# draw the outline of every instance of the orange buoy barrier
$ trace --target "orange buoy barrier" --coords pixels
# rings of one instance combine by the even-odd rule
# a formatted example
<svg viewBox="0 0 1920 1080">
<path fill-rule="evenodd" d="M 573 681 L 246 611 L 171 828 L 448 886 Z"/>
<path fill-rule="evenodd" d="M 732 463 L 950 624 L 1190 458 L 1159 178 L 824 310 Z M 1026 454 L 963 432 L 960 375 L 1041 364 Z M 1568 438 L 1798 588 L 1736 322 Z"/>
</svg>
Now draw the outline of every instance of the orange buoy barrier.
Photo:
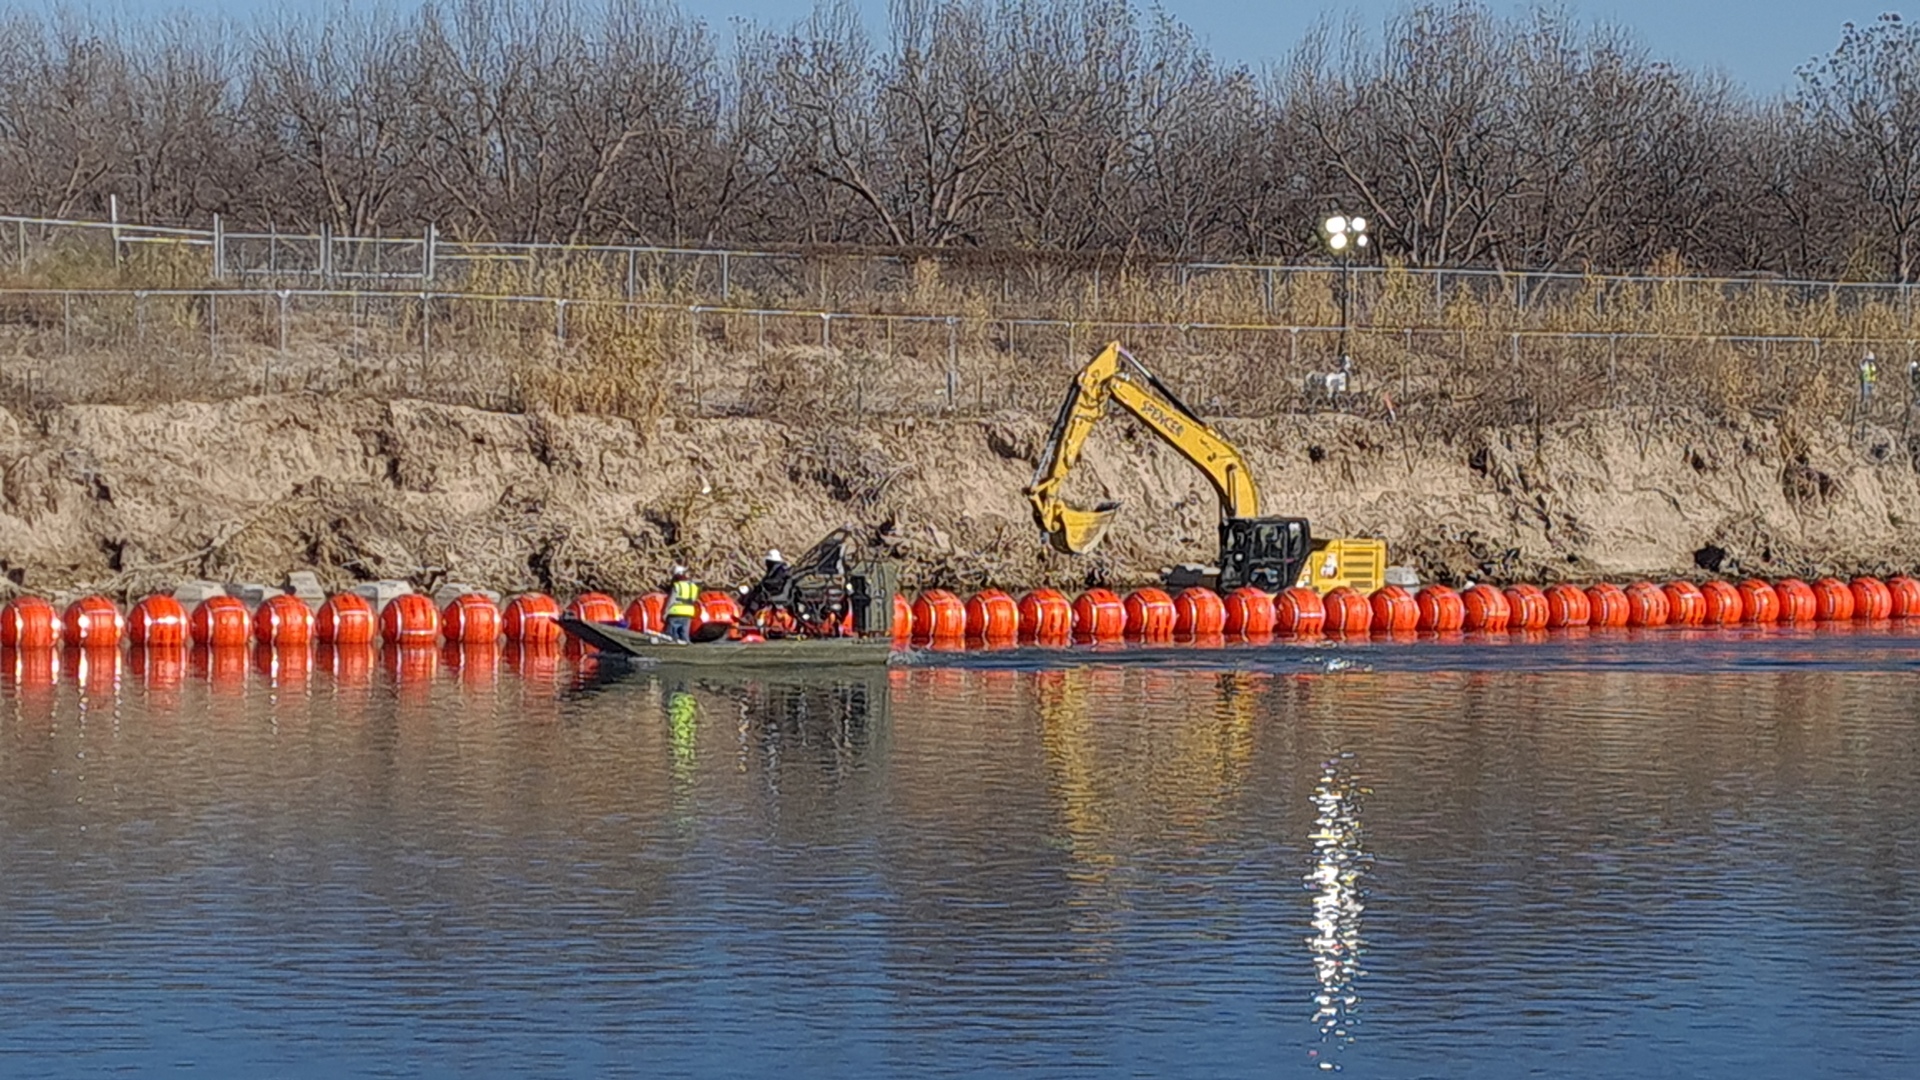
<svg viewBox="0 0 1920 1080">
<path fill-rule="evenodd" d="M 196 606 L 189 619 L 189 631 L 192 642 L 197 645 L 224 648 L 245 645 L 251 638 L 250 617 L 245 604 L 236 597 L 217 595 L 208 598 Z"/>
<path fill-rule="evenodd" d="M 531 644 L 557 643 L 563 634 L 557 623 L 560 611 L 557 601 L 549 595 L 538 592 L 529 592 L 515 596 L 506 606 L 502 613 L 502 630 L 507 641 Z"/>
<path fill-rule="evenodd" d="M 1707 625 L 1722 625 L 1740 622 L 1744 617 L 1746 600 L 1736 585 L 1722 580 L 1712 580 L 1700 585 L 1704 606 L 1702 624 Z"/>
<path fill-rule="evenodd" d="M 117 646 L 124 631 L 124 619 L 118 607 L 108 598 L 96 595 L 79 598 L 68 606 L 62 620 L 65 644 L 86 648 Z"/>
<path fill-rule="evenodd" d="M 1271 599 L 1271 628 L 1279 633 L 1295 637 L 1313 637 L 1323 632 L 1327 619 L 1327 606 L 1325 600 L 1313 588 L 1302 586 L 1291 586 Z M 1261 590 L 1253 588 L 1253 592 L 1264 594 Z"/>
<path fill-rule="evenodd" d="M 995 644 L 1011 643 L 1017 640 L 1020 628 L 1018 604 L 1009 594 L 997 589 L 987 589 L 975 594 L 967 600 L 965 607 L 965 636 L 970 640 Z"/>
<path fill-rule="evenodd" d="M 313 639 L 314 612 L 299 598 L 285 593 L 268 597 L 253 614 L 253 634 L 256 640 L 265 645 L 306 645 Z"/>
<path fill-rule="evenodd" d="M 1371 631 L 1372 609 L 1369 598 L 1357 590 L 1347 586 L 1338 586 L 1324 594 L 1322 598 L 1326 614 L 1323 630 L 1330 634 L 1353 635 L 1366 635 Z"/>
<path fill-rule="evenodd" d="M 1905 575 L 1897 575 L 1886 580 L 1885 584 L 1890 594 L 1889 617 L 1896 618 L 1911 618 L 1920 617 L 1920 581 Z"/>
<path fill-rule="evenodd" d="M 10 601 L 0 611 L 0 644 L 8 647 L 37 649 L 50 648 L 59 643 L 63 628 L 58 613 L 46 599 L 33 596 L 23 596 Z"/>
<path fill-rule="evenodd" d="M 1668 624 L 1679 626 L 1700 626 L 1706 615 L 1706 600 L 1700 588 L 1691 582 L 1677 581 L 1668 583 L 1661 587 L 1668 603 Z"/>
<path fill-rule="evenodd" d="M 1847 621 L 1855 617 L 1856 601 L 1854 593 L 1849 584 L 1832 577 L 1822 577 L 1810 585 L 1815 599 L 1814 617 L 1815 621 Z"/>
<path fill-rule="evenodd" d="M 1812 587 L 1802 579 L 1787 577 L 1774 584 L 1775 593 L 1779 600 L 1779 621 L 1793 623 L 1813 621 L 1817 606 L 1817 598 Z"/>
<path fill-rule="evenodd" d="M 1631 583 L 1624 591 L 1627 603 L 1627 625 L 1631 627 L 1658 627 L 1669 624 L 1671 613 L 1671 604 L 1665 590 L 1649 581 L 1643 581 Z"/>
<path fill-rule="evenodd" d="M 911 603 L 903 594 L 895 593 L 892 597 L 892 614 L 891 635 L 892 643 L 896 646 L 904 646 L 910 644 L 913 624 L 913 612 Z"/>
<path fill-rule="evenodd" d="M 621 616 L 620 607 L 614 598 L 604 593 L 591 591 L 577 595 L 565 608 L 564 613 L 582 621 L 608 623 L 617 623 Z"/>
<path fill-rule="evenodd" d="M 1592 615 L 1590 598 L 1586 591 L 1568 583 L 1558 583 L 1545 588 L 1544 593 L 1548 609 L 1547 627 L 1553 629 L 1584 626 L 1588 625 Z"/>
<path fill-rule="evenodd" d="M 741 622 L 742 614 L 738 601 L 733 593 L 720 590 L 708 590 L 700 593 L 697 600 L 695 614 L 689 628 L 690 636 L 697 641 L 714 641 L 727 636 Z"/>
<path fill-rule="evenodd" d="M 1415 630 L 1434 632 L 1451 632 L 1461 630 L 1464 624 L 1464 603 L 1459 593 L 1451 588 L 1443 585 L 1435 584 L 1422 587 L 1414 597 L 1417 614 Z"/>
<path fill-rule="evenodd" d="M 492 600 L 483 594 L 468 593 L 458 596 L 447 604 L 441 614 L 442 633 L 449 644 L 475 645 L 497 642 L 501 632 L 501 613 Z"/>
<path fill-rule="evenodd" d="M 1870 620 L 1891 618 L 1893 600 L 1891 590 L 1886 583 L 1869 576 L 1859 576 L 1846 584 L 1853 603 L 1853 617 Z"/>
<path fill-rule="evenodd" d="M 381 609 L 379 620 L 382 639 L 390 644 L 409 646 L 427 646 L 436 644 L 439 634 L 439 615 L 430 598 L 420 594 L 408 593 L 393 598 Z"/>
<path fill-rule="evenodd" d="M 624 620 L 627 627 L 632 630 L 665 633 L 665 610 L 670 599 L 665 592 L 653 591 L 638 595 L 625 609 Z"/>
<path fill-rule="evenodd" d="M 135 646 L 169 647 L 184 645 L 187 633 L 187 615 L 183 606 L 172 595 L 156 594 L 144 598 L 131 608 L 126 619 L 126 629 L 129 642 Z"/>
<path fill-rule="evenodd" d="M 1371 610 L 1371 632 L 1377 635 L 1412 631 L 1417 628 L 1420 616 L 1419 607 L 1413 596 L 1400 586 L 1386 585 L 1373 592 L 1368 599 Z"/>
<path fill-rule="evenodd" d="M 1046 645 L 1063 645 L 1071 640 L 1073 625 L 1073 607 L 1065 594 L 1050 588 L 1040 588 L 1028 592 L 1019 599 L 1017 607 L 1019 634 L 1021 640 Z"/>
<path fill-rule="evenodd" d="M 955 594 L 943 589 L 930 589 L 920 593 L 914 601 L 912 609 L 912 632 L 914 642 L 957 642 L 964 639 L 966 626 L 965 606 Z"/>
<path fill-rule="evenodd" d="M 1520 631 L 1536 631 L 1545 629 L 1548 625 L 1549 609 L 1545 592 L 1536 586 L 1524 583 L 1511 586 L 1504 590 L 1504 595 L 1508 602 L 1510 614 L 1508 623 L 1509 629 Z"/>
<path fill-rule="evenodd" d="M 1243 586 L 1232 591 L 1223 598 L 1224 622 L 1224 633 L 1250 638 L 1270 637 L 1277 629 L 1277 599 L 1262 589 L 1252 586 Z"/>
<path fill-rule="evenodd" d="M 314 616 L 314 636 L 317 641 L 330 644 L 355 645 L 370 643 L 374 637 L 376 621 L 370 601 L 359 595 L 351 593 L 340 593 L 327 597 Z"/>
<path fill-rule="evenodd" d="M 1586 592 L 1589 603 L 1589 626 L 1611 628 L 1627 626 L 1629 607 L 1624 590 L 1608 582 L 1600 582 L 1588 587 Z"/>
<path fill-rule="evenodd" d="M 1742 622 L 1761 624 L 1777 622 L 1780 617 L 1780 598 L 1774 588 L 1765 581 L 1755 578 L 1742 580 L 1737 586 L 1743 603 Z"/>
<path fill-rule="evenodd" d="M 1512 616 L 1512 606 L 1504 592 L 1490 585 L 1478 582 L 1459 593 L 1463 611 L 1461 630 L 1499 632 L 1508 629 Z"/>
<path fill-rule="evenodd" d="M 1160 642 L 1171 640 L 1176 616 L 1173 600 L 1163 590 L 1152 587 L 1144 587 L 1129 593 L 1124 602 L 1125 618 L 1125 636 L 1130 639 Z"/>
<path fill-rule="evenodd" d="M 1184 589 L 1174 598 L 1174 635 L 1184 638 L 1210 637 L 1224 633 L 1226 619 L 1224 602 L 1218 593 L 1206 587 L 1197 586 Z"/>
<path fill-rule="evenodd" d="M 1091 588 L 1081 593 L 1073 602 L 1073 633 L 1076 640 L 1084 643 L 1121 641 L 1125 636 L 1126 616 L 1124 603 L 1115 592 L 1104 588 Z"/>
</svg>

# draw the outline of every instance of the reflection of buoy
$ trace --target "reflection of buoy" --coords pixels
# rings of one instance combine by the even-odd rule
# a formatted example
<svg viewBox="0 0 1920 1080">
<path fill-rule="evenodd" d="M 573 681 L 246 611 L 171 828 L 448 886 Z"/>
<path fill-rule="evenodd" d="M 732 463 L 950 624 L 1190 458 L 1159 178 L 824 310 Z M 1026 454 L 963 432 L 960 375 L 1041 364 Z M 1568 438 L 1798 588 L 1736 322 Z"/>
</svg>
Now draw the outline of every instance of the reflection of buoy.
<svg viewBox="0 0 1920 1080">
<path fill-rule="evenodd" d="M 196 645 L 229 648 L 246 646 L 251 637 L 250 616 L 245 604 L 237 598 L 225 595 L 216 595 L 207 598 L 196 605 L 189 619 L 189 631 L 192 642 Z"/>
<path fill-rule="evenodd" d="M 126 621 L 128 641 L 135 646 L 182 646 L 187 638 L 187 615 L 183 606 L 172 595 L 156 594 L 142 599 L 129 611 Z"/>
<path fill-rule="evenodd" d="M 1508 630 L 1511 620 L 1511 605 L 1504 592 L 1488 584 L 1480 583 L 1469 586 L 1459 594 L 1463 611 L 1462 629 L 1470 631 L 1500 632 Z"/>
<path fill-rule="evenodd" d="M 1387 585 L 1375 590 L 1368 598 L 1372 612 L 1371 629 L 1375 635 L 1389 635 L 1409 633 L 1416 630 L 1419 620 L 1419 607 L 1413 596 L 1403 586 Z"/>
<path fill-rule="evenodd" d="M 254 613 L 253 621 L 254 635 L 257 641 L 266 645 L 305 646 L 313 639 L 314 614 L 304 601 L 292 595 L 281 594 L 268 597 Z"/>
<path fill-rule="evenodd" d="M 1104 588 L 1090 588 L 1075 598 L 1073 606 L 1074 639 L 1084 643 L 1121 641 L 1124 637 L 1126 621 L 1124 603 L 1116 593 Z"/>
<path fill-rule="evenodd" d="M 1893 597 L 1888 584 L 1874 577 L 1860 576 L 1848 583 L 1848 589 L 1853 601 L 1853 618 L 1876 620 L 1892 617 Z"/>
<path fill-rule="evenodd" d="M 1194 586 L 1183 589 L 1174 599 L 1174 635 L 1184 638 L 1212 637 L 1223 633 L 1226 619 L 1224 604 L 1219 594 L 1204 586 Z"/>
<path fill-rule="evenodd" d="M 370 642 L 339 642 L 321 645 L 315 658 L 321 669 L 329 673 L 336 687 L 352 688 L 365 687 L 371 683 L 371 674 L 376 649 Z"/>
<path fill-rule="evenodd" d="M 1272 628 L 1279 633 L 1301 638 L 1312 637 L 1323 633 L 1327 620 L 1327 607 L 1323 597 L 1310 587 L 1293 586 L 1283 590 L 1272 599 Z"/>
<path fill-rule="evenodd" d="M 1687 626 L 1698 626 L 1703 623 L 1706 613 L 1706 601 L 1701 589 L 1692 583 L 1684 581 L 1675 581 L 1664 584 L 1662 588 L 1668 603 L 1668 625 Z"/>
<path fill-rule="evenodd" d="M 263 639 L 253 647 L 253 664 L 255 672 L 267 681 L 268 685 L 277 689 L 294 689 L 307 685 L 312 677 L 313 656 L 309 643 L 284 640 L 274 643 Z M 305 603 L 293 597 L 288 597 L 305 608 Z"/>
<path fill-rule="evenodd" d="M 1556 583 L 1544 589 L 1548 614 L 1546 626 L 1551 629 L 1587 626 L 1591 617 L 1591 604 L 1587 592 L 1569 583 Z"/>
<path fill-rule="evenodd" d="M 511 642 L 527 642 L 557 644 L 562 636 L 558 623 L 559 606 L 552 596 L 538 592 L 527 592 L 514 597 L 507 605 L 502 617 L 502 629 L 507 640 Z"/>
<path fill-rule="evenodd" d="M 1855 616 L 1856 602 L 1854 593 L 1847 583 L 1831 577 L 1824 577 L 1810 584 L 1815 598 L 1814 617 L 1815 621 L 1850 621 Z"/>
<path fill-rule="evenodd" d="M 344 645 L 369 643 L 374 639 L 375 617 L 371 604 L 366 598 L 352 593 L 341 593 L 328 597 L 315 616 L 314 633 L 317 641 Z"/>
<path fill-rule="evenodd" d="M 73 674 L 74 683 L 90 694 L 104 696 L 116 693 L 122 655 L 116 641 L 114 645 L 101 644 L 85 647 L 67 645 L 64 667 Z"/>
<path fill-rule="evenodd" d="M 104 596 L 93 595 L 80 598 L 69 605 L 62 620 L 65 644 L 83 648 L 117 646 L 124 632 L 124 619 L 116 604 Z"/>
<path fill-rule="evenodd" d="M 387 674 L 398 688 L 421 688 L 431 684 L 438 673 L 439 651 L 436 646 L 428 644 L 399 644 L 389 646 L 381 651 L 382 662 Z M 431 602 L 427 601 L 427 609 L 432 610 Z"/>
<path fill-rule="evenodd" d="M 1130 592 L 1123 603 L 1126 616 L 1125 635 L 1130 639 L 1154 642 L 1171 641 L 1176 615 L 1172 598 L 1162 590 L 1154 587 L 1144 587 Z"/>
<path fill-rule="evenodd" d="M 1627 602 L 1627 625 L 1631 627 L 1659 627 L 1669 624 L 1671 613 L 1671 604 L 1664 589 L 1648 581 L 1638 581 L 1629 585 L 1624 591 Z"/>
<path fill-rule="evenodd" d="M 1372 620 L 1372 609 L 1369 599 L 1357 590 L 1347 586 L 1338 586 L 1325 594 L 1322 598 L 1324 613 L 1323 630 L 1329 634 L 1348 635 L 1365 635 L 1370 632 Z"/>
<path fill-rule="evenodd" d="M 151 644 L 134 644 L 128 651 L 127 666 L 130 677 L 149 689 L 174 689 L 181 685 L 185 675 L 186 651 L 183 644 L 177 642 L 169 645 Z"/>
<path fill-rule="evenodd" d="M 1779 602 L 1779 622 L 1798 623 L 1813 621 L 1817 607 L 1817 598 L 1811 586 L 1801 579 L 1789 577 L 1775 583 L 1774 590 Z"/>
<path fill-rule="evenodd" d="M 0 672 L 4 673 L 8 685 L 21 688 L 41 689 L 53 687 L 58 680 L 60 651 L 50 647 L 28 647 L 16 648 L 9 646 L 0 655 Z"/>
<path fill-rule="evenodd" d="M 23 596 L 9 601 L 0 611 L 0 645 L 20 648 L 47 649 L 57 645 L 62 635 L 62 626 L 58 614 L 47 600 L 34 596 Z"/>
<path fill-rule="evenodd" d="M 478 645 L 496 643 L 501 633 L 501 618 L 499 610 L 489 597 L 475 592 L 458 596 L 448 603 L 441 614 L 442 633 L 449 643 Z"/>
<path fill-rule="evenodd" d="M 1039 588 L 1028 592 L 1018 601 L 1018 621 L 1021 640 L 1049 646 L 1066 645 L 1071 640 L 1073 620 L 1072 604 L 1064 594 L 1051 588 Z"/>
<path fill-rule="evenodd" d="M 1745 600 L 1737 587 L 1730 583 L 1719 580 L 1711 580 L 1701 585 L 1700 589 L 1703 599 L 1703 625 L 1724 625 L 1740 622 L 1744 616 Z"/>
<path fill-rule="evenodd" d="M 189 666 L 194 676 L 206 682 L 215 690 L 228 691 L 243 689 L 248 682 L 248 649 L 244 632 L 238 644 L 209 645 L 196 643 L 189 652 Z M 245 612 L 245 605 L 240 603 L 241 613 Z M 230 597 L 217 597 L 212 599 L 235 599 Z M 196 608 L 196 615 L 206 602 Z"/>
<path fill-rule="evenodd" d="M 1504 590 L 1510 609 L 1509 629 L 1523 631 L 1540 631 L 1549 626 L 1549 608 L 1545 592 L 1536 586 L 1523 583 L 1511 586 Z"/>
<path fill-rule="evenodd" d="M 436 643 L 439 635 L 439 615 L 430 598 L 420 594 L 408 593 L 394 597 L 381 610 L 379 619 L 382 639 L 390 644 L 410 646 L 429 646 Z"/>
<path fill-rule="evenodd" d="M 1462 629 L 1464 622 L 1464 606 L 1461 596 L 1453 589 L 1445 585 L 1433 584 L 1422 587 L 1415 596 L 1416 616 L 1416 630 L 1432 632 L 1452 632 Z"/>
</svg>

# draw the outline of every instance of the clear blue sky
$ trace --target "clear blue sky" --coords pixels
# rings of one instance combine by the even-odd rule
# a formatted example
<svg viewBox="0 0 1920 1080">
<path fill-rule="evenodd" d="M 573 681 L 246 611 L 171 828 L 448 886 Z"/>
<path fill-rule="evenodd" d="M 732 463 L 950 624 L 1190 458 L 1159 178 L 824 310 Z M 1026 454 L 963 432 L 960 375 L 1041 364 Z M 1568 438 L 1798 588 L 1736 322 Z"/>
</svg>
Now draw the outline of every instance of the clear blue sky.
<svg viewBox="0 0 1920 1080">
<path fill-rule="evenodd" d="M 1833 48 L 1844 22 L 1866 23 L 1885 11 L 1907 7 L 1897 0 L 1750 0 L 1566 0 L 1558 6 L 1582 20 L 1628 26 L 1656 55 L 1692 69 L 1720 69 L 1759 95 L 1790 88 L 1796 66 Z M 1386 13 L 1404 6 L 1401 0 L 1334 0 L 1330 2 L 1270 0 L 1160 0 L 1163 7 L 1195 29 L 1215 54 L 1231 61 L 1257 65 L 1285 54 L 1308 26 L 1326 16 L 1358 15 L 1363 25 L 1377 27 Z M 94 0 L 76 6 L 118 14 L 181 9 L 245 18 L 257 10 L 325 11 L 340 7 L 341 0 Z M 681 0 L 683 8 L 720 26 L 735 16 L 782 26 L 806 15 L 813 0 Z M 879 28 L 886 0 L 855 0 Z M 1516 12 L 1535 5 L 1504 0 L 1489 0 L 1489 6 L 1500 12 Z M 0 0 L 0 6 L 50 7 L 48 0 Z M 385 7 L 413 7 L 412 0 L 385 0 Z M 358 0 L 346 0 L 352 7 L 371 6 Z"/>
</svg>

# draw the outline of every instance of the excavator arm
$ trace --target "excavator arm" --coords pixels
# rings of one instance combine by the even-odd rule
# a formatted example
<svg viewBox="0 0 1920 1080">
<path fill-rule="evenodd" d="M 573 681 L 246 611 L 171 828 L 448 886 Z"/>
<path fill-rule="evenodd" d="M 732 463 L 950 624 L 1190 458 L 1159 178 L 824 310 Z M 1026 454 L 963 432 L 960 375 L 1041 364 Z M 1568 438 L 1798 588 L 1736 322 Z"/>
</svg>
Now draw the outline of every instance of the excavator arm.
<svg viewBox="0 0 1920 1080">
<path fill-rule="evenodd" d="M 1068 505 L 1060 495 L 1060 487 L 1079 460 L 1087 437 L 1112 402 L 1129 412 L 1206 475 L 1218 494 L 1223 520 L 1258 517 L 1259 496 L 1251 474 L 1238 450 L 1202 421 L 1139 362 L 1116 342 L 1108 345 L 1080 371 L 1061 406 L 1033 480 L 1026 491 L 1036 521 L 1056 550 L 1079 555 L 1098 546 L 1120 504 L 1102 503 L 1089 510 Z"/>
</svg>

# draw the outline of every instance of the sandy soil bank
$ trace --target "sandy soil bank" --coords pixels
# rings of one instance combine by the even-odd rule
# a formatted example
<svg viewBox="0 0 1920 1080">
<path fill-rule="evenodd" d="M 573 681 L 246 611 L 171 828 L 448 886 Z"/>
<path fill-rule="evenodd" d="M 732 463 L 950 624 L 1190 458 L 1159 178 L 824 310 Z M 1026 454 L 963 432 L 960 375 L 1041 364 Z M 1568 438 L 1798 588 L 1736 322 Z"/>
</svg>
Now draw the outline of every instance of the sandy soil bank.
<svg viewBox="0 0 1920 1080">
<path fill-rule="evenodd" d="M 854 430 L 799 429 L 763 420 L 665 420 L 646 429 L 602 417 L 506 414 L 407 400 L 379 402 L 287 395 L 151 407 L 64 406 L 31 416 L 0 412 L 0 570 L 16 591 L 138 593 L 194 577 L 280 582 L 291 569 L 315 569 L 328 586 L 395 576 L 429 587 L 454 579 L 502 589 L 637 591 L 655 585 L 672 560 L 686 561 L 710 581 L 746 580 L 768 545 L 794 552 L 842 522 L 904 560 L 910 586 L 1142 583 L 1170 563 L 1209 558 L 1217 507 L 1200 474 L 1129 424 L 1117 421 L 1096 434 L 1074 487 L 1078 498 L 1122 500 L 1122 520 L 1099 555 L 1077 560 L 1046 551 L 1020 497 L 1045 432 L 1042 409 L 979 420 L 877 422 Z M 1794 574 L 1912 571 L 1920 557 L 1920 441 L 1895 430 L 1785 430 L 1768 421 L 1665 423 L 1602 412 L 1545 428 L 1482 430 L 1462 442 L 1415 442 L 1391 425 L 1334 415 L 1222 424 L 1251 455 L 1270 511 L 1305 514 L 1319 533 L 1385 536 L 1395 557 L 1432 579 L 1565 580 L 1755 573 Z"/>
</svg>

